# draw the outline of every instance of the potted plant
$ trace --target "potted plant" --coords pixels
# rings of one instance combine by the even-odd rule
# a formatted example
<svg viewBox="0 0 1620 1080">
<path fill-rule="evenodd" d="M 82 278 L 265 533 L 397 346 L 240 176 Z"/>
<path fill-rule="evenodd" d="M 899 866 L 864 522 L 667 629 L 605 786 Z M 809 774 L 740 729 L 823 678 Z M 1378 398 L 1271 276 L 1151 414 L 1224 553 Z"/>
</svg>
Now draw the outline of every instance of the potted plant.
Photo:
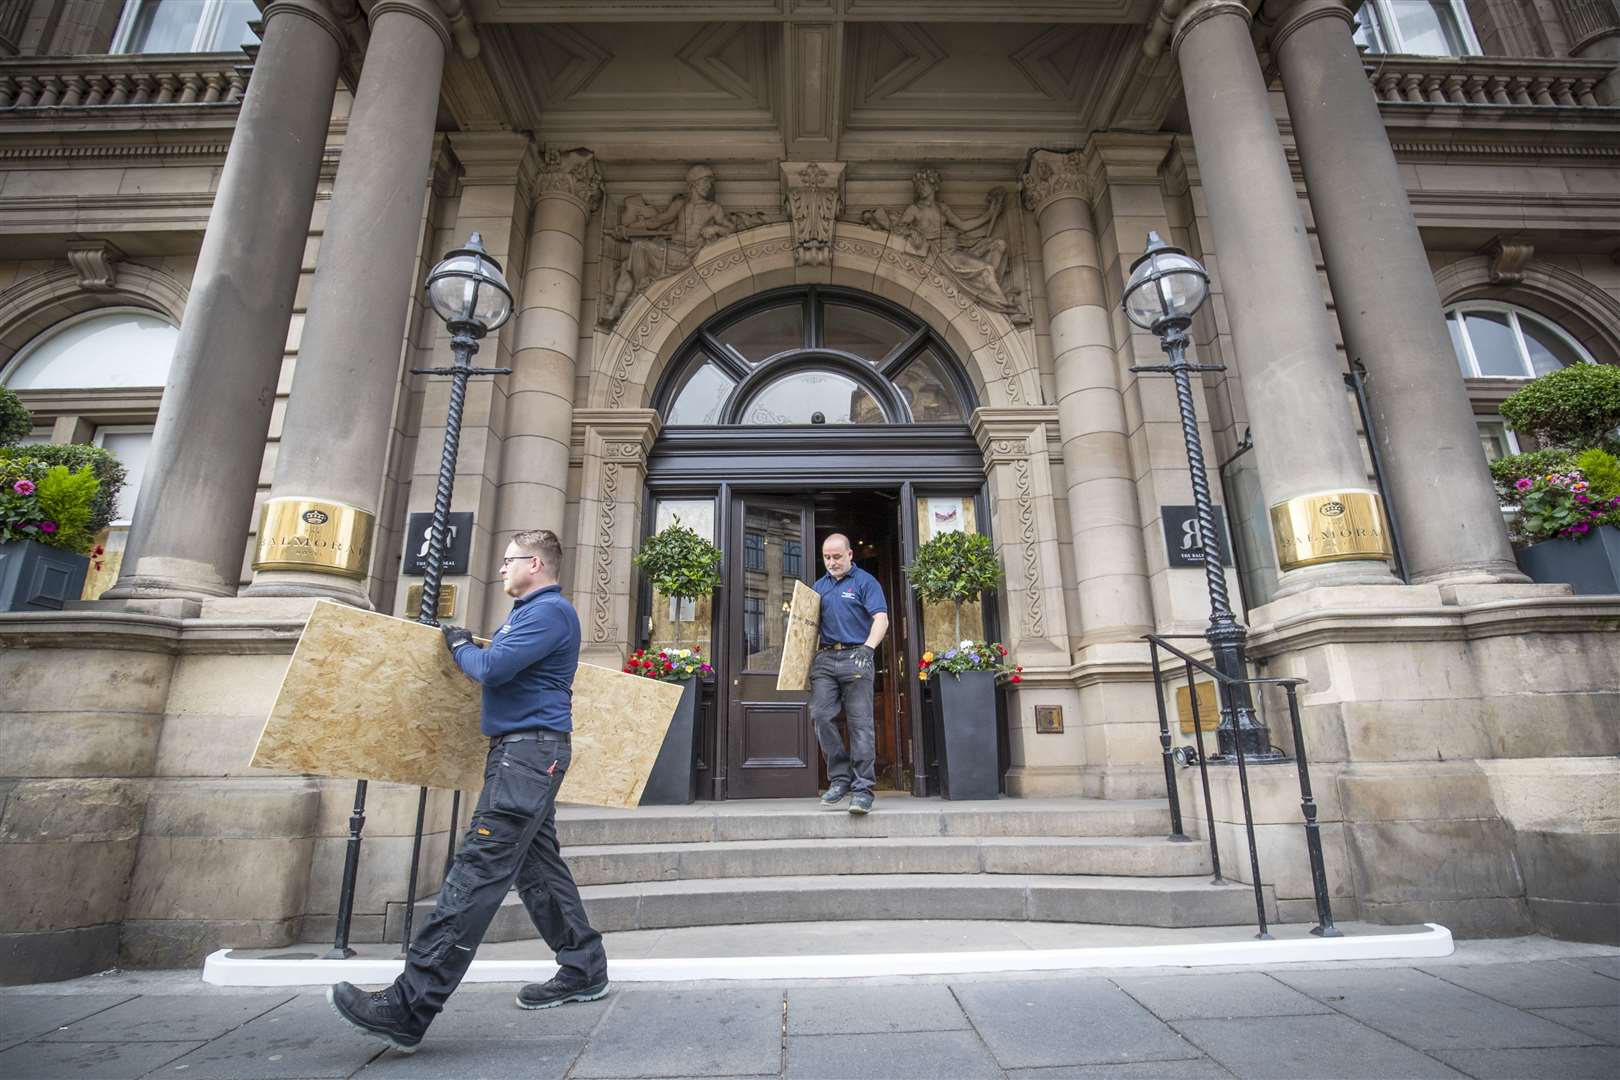
<svg viewBox="0 0 1620 1080">
<path fill-rule="evenodd" d="M 113 516 L 113 504 L 106 491 L 115 497 L 124 473 L 109 453 L 96 447 L 14 446 L 31 428 L 31 417 L 12 392 L 0 387 L 0 610 L 60 610 L 78 599 L 91 561 L 105 554 L 95 537 Z"/>
<path fill-rule="evenodd" d="M 954 605 L 956 646 L 938 653 L 925 651 L 919 665 L 918 680 L 932 684 L 939 711 L 940 736 L 939 749 L 942 788 L 947 799 L 990 799 L 999 798 L 1000 774 L 997 748 L 995 687 L 998 679 L 1021 682 L 1021 667 L 1008 663 L 1005 645 L 961 638 L 961 605 L 998 586 L 1005 573 L 989 538 L 979 533 L 954 532 L 941 534 L 918 548 L 914 560 L 903 572 L 921 598 L 929 602 L 951 601 Z"/>
<path fill-rule="evenodd" d="M 1504 458 L 1492 464 L 1492 474 L 1503 502 L 1517 511 L 1509 528 L 1520 568 L 1536 582 L 1570 584 L 1578 594 L 1620 594 L 1620 444 L 1615 435 L 1620 423 L 1620 367 L 1580 363 L 1537 379 L 1504 401 L 1499 410 L 1516 431 L 1532 434 L 1545 448 Z"/>
<path fill-rule="evenodd" d="M 632 561 L 645 573 L 656 594 L 673 599 L 677 604 L 673 646 L 652 652 L 639 649 L 626 661 L 625 672 L 683 684 L 683 693 L 642 796 L 641 805 L 675 805 L 695 802 L 699 753 L 696 708 L 698 677 L 713 674 L 699 647 L 680 648 L 680 604 L 709 595 L 719 586 L 721 553 L 714 545 L 676 519 L 645 542 Z"/>
</svg>

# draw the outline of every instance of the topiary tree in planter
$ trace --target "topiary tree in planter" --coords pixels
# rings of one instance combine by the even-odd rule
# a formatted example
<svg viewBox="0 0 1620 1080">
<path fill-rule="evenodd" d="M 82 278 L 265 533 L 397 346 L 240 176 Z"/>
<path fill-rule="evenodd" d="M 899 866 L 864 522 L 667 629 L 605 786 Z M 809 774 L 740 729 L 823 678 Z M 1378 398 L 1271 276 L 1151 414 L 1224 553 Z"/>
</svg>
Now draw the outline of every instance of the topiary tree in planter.
<svg viewBox="0 0 1620 1080">
<path fill-rule="evenodd" d="M 1514 430 L 1531 433 L 1545 447 L 1574 449 L 1601 448 L 1612 453 L 1620 449 L 1620 440 L 1616 440 L 1616 429 L 1620 427 L 1620 365 L 1578 363 L 1540 377 L 1506 399 L 1498 409 Z"/>
<path fill-rule="evenodd" d="M 951 532 L 938 535 L 918 548 L 913 562 L 905 567 L 903 571 L 911 585 L 926 602 L 951 601 L 955 611 L 955 640 L 961 640 L 961 605 L 997 587 L 1004 578 L 1004 570 L 989 537 L 982 534 L 966 532 Z"/>
<path fill-rule="evenodd" d="M 15 393 L 8 388 L 0 387 L 0 447 L 11 447 L 32 431 L 32 415 Z"/>
<path fill-rule="evenodd" d="M 679 601 L 694 601 L 710 594 L 719 586 L 721 554 L 718 548 L 676 518 L 672 523 L 647 539 L 633 559 L 634 564 L 646 574 L 654 590 Z M 681 619 L 674 621 L 675 645 L 679 643 Z"/>
</svg>

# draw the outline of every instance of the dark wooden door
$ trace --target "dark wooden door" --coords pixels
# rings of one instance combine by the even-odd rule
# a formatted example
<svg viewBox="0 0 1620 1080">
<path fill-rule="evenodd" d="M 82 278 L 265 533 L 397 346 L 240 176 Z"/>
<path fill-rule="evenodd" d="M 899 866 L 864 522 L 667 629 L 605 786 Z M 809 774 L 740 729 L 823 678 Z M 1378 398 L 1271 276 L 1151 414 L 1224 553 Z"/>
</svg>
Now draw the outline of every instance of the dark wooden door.
<svg viewBox="0 0 1620 1080">
<path fill-rule="evenodd" d="M 813 581 L 812 512 L 809 500 L 739 496 L 734 501 L 733 535 L 739 542 L 731 562 L 727 619 L 732 682 L 728 696 L 728 798 L 808 797 L 816 794 L 818 754 L 808 713 L 808 692 L 777 691 L 776 685 L 794 581 Z"/>
</svg>

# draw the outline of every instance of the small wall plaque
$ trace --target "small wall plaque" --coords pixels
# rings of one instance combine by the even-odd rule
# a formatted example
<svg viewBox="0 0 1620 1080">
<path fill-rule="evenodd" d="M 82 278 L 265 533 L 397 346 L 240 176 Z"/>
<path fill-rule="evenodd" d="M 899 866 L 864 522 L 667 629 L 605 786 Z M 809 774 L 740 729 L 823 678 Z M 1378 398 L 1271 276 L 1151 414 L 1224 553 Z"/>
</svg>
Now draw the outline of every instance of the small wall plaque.
<svg viewBox="0 0 1620 1080">
<path fill-rule="evenodd" d="M 1203 731 L 1208 732 L 1216 730 L 1219 724 L 1220 716 L 1216 686 L 1214 681 L 1195 681 L 1198 712 L 1198 721 Z M 1184 683 L 1175 689 L 1175 702 L 1182 734 L 1193 733 L 1193 714 L 1187 687 Z"/>
<path fill-rule="evenodd" d="M 1171 568 L 1203 568 L 1203 543 L 1195 505 L 1168 505 L 1160 507 L 1162 529 Z M 1233 565 L 1223 508 L 1217 505 L 1213 510 L 1215 529 L 1219 543 L 1219 554 L 1221 565 L 1229 567 Z"/>
<path fill-rule="evenodd" d="M 441 623 L 450 621 L 457 615 L 457 602 L 458 590 L 457 585 L 449 583 L 441 583 L 438 606 L 438 618 Z M 413 584 L 407 587 L 405 606 L 405 618 L 413 620 L 419 618 L 423 584 Z"/>
<path fill-rule="evenodd" d="M 1065 731 L 1061 705 L 1034 705 L 1035 729 L 1037 734 L 1060 734 Z"/>
<path fill-rule="evenodd" d="M 445 561 L 442 573 L 446 576 L 467 575 L 474 519 L 473 512 L 453 512 L 448 516 Z M 404 575 L 424 575 L 433 515 L 427 512 L 414 512 L 409 515 L 405 553 L 401 570 Z"/>
</svg>

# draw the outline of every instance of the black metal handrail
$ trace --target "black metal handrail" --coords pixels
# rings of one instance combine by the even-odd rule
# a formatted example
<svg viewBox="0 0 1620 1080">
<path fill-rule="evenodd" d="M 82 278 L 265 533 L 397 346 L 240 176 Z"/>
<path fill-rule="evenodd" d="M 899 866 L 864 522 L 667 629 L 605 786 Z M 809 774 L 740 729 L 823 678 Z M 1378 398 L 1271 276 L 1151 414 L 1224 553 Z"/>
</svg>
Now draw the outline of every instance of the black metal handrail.
<svg viewBox="0 0 1620 1080">
<path fill-rule="evenodd" d="M 1314 796 L 1311 784 L 1298 705 L 1297 687 L 1309 681 L 1298 677 L 1256 676 L 1233 678 L 1171 644 L 1171 639 L 1203 639 L 1203 635 L 1145 635 L 1143 639 L 1149 643 L 1157 706 L 1167 794 L 1172 821 L 1172 840 L 1185 840 L 1174 768 L 1175 758 L 1165 702 L 1165 677 L 1158 654 L 1161 648 L 1183 662 L 1186 680 L 1209 838 L 1214 884 L 1222 882 L 1215 822 L 1194 677 L 1195 669 L 1207 675 L 1216 682 L 1220 709 L 1227 714 L 1234 706 L 1232 695 L 1235 686 L 1280 686 L 1287 697 L 1301 797 L 1301 803 L 1318 923 L 1310 933 L 1324 937 L 1343 936 L 1334 926 Z M 1269 940 L 1245 756 L 1241 739 L 1234 739 L 1232 757 L 1237 767 L 1259 932 L 1258 937 Z"/>
</svg>

